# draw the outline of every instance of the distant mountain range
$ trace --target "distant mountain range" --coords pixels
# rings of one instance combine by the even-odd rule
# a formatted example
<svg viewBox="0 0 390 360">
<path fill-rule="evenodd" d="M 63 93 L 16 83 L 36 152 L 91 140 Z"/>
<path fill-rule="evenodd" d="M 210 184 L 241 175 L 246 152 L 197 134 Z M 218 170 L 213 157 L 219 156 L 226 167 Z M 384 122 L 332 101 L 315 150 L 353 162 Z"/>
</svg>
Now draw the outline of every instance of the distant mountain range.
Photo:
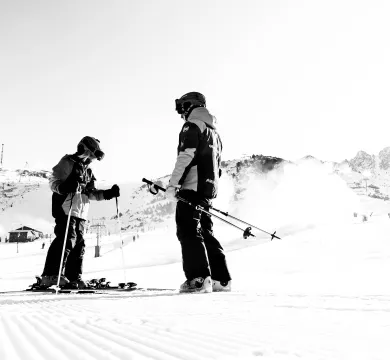
<svg viewBox="0 0 390 360">
<path fill-rule="evenodd" d="M 310 155 L 304 157 L 294 162 L 273 156 L 259 155 L 244 156 L 238 159 L 226 160 L 222 162 L 223 179 L 230 179 L 235 191 L 231 201 L 239 201 L 246 189 L 247 181 L 254 176 L 267 177 L 269 173 L 283 173 L 284 165 L 288 164 L 293 165 L 319 166 L 325 169 L 330 173 L 339 175 L 348 185 L 352 189 L 359 194 L 381 199 L 388 200 L 390 184 L 389 178 L 390 158 L 390 147 L 386 147 L 376 155 L 371 155 L 363 151 L 359 151 L 354 158 L 337 163 L 319 160 Z M 33 227 L 44 232 L 51 232 L 53 227 L 53 220 L 51 216 L 51 192 L 47 184 L 50 171 L 9 170 L 0 168 L 0 234 L 8 231 L 17 224 Z M 149 193 L 146 184 L 127 184 L 121 185 L 120 210 L 120 221 L 123 230 L 144 231 L 154 227 L 163 226 L 164 222 L 174 214 L 175 205 L 167 200 L 161 192 L 155 196 Z M 91 219 L 100 219 L 108 223 L 117 223 L 115 206 L 107 202 L 92 203 L 90 214 Z M 153 181 L 160 181 L 165 187 L 169 180 L 169 176 L 164 176 Z"/>
<path fill-rule="evenodd" d="M 363 151 L 359 151 L 355 157 L 349 161 L 352 170 L 357 172 L 370 171 L 375 174 L 383 173 L 387 173 L 390 167 L 390 147 L 387 147 L 380 151 L 378 155 L 371 155 Z"/>
</svg>

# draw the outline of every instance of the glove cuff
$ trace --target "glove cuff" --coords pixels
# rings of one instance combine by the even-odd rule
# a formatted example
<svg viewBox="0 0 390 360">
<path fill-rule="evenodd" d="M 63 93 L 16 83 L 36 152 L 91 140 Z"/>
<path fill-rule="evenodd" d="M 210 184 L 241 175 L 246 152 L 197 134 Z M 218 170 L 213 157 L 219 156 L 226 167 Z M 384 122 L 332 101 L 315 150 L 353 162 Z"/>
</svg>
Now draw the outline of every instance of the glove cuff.
<svg viewBox="0 0 390 360">
<path fill-rule="evenodd" d="M 179 190 L 181 187 L 181 185 L 177 185 L 169 184 L 168 185 L 166 189 L 171 188 L 176 188 L 174 189 Z"/>
</svg>

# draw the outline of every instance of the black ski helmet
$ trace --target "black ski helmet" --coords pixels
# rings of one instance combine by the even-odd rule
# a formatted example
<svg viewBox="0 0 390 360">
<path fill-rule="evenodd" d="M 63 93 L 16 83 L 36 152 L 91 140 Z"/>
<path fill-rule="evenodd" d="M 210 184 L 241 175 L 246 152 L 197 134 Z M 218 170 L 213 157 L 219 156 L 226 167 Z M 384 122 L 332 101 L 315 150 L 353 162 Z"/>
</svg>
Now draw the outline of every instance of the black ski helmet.
<svg viewBox="0 0 390 360">
<path fill-rule="evenodd" d="M 206 100 L 204 95 L 198 92 L 189 92 L 184 95 L 179 99 L 175 100 L 176 107 L 176 111 L 181 115 L 187 116 L 195 107 L 205 107 L 206 105 Z"/>
<path fill-rule="evenodd" d="M 100 148 L 100 141 L 97 139 L 89 136 L 85 136 L 85 137 L 81 139 L 77 147 L 77 153 L 80 155 L 84 153 L 86 149 L 87 149 L 92 152 L 99 161 L 103 159 L 104 155 L 104 153 Z"/>
</svg>

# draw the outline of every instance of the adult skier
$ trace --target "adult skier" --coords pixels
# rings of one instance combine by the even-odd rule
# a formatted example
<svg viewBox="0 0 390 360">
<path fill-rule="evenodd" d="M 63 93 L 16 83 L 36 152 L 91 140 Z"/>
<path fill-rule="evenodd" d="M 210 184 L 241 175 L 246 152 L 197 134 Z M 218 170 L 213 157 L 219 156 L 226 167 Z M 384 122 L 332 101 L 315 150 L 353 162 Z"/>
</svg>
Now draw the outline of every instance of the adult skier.
<svg viewBox="0 0 390 360">
<path fill-rule="evenodd" d="M 176 99 L 176 110 L 185 122 L 180 132 L 176 163 L 166 190 L 166 198 L 177 201 L 176 195 L 185 199 L 208 210 L 212 203 L 212 199 L 216 198 L 218 191 L 218 184 L 221 173 L 220 165 L 221 161 L 222 143 L 216 128 L 216 119 L 207 111 L 205 96 L 195 91 L 183 95 L 180 99 Z M 229 273 L 223 248 L 213 233 L 213 223 L 211 217 L 205 213 L 192 207 L 184 202 L 178 200 L 176 210 L 176 217 L 177 237 L 181 244 L 183 268 L 186 280 L 180 287 L 180 292 L 198 292 L 231 291 L 231 277 Z"/>
<path fill-rule="evenodd" d="M 107 190 L 96 190 L 95 185 L 95 178 L 89 165 L 96 159 L 100 161 L 104 156 L 99 140 L 89 136 L 84 136 L 78 144 L 76 153 L 71 155 L 65 155 L 53 169 L 49 182 L 52 193 L 52 214 L 55 220 L 54 232 L 56 236 L 49 247 L 42 275 L 41 286 L 48 287 L 57 284 L 59 271 L 66 231 L 68 215 L 70 215 L 69 224 L 59 286 L 67 286 L 75 288 L 83 288 L 87 286 L 82 278 L 84 253 L 85 253 L 84 229 L 89 209 L 90 200 L 109 200 L 120 195 L 120 189 L 116 184 Z"/>
</svg>

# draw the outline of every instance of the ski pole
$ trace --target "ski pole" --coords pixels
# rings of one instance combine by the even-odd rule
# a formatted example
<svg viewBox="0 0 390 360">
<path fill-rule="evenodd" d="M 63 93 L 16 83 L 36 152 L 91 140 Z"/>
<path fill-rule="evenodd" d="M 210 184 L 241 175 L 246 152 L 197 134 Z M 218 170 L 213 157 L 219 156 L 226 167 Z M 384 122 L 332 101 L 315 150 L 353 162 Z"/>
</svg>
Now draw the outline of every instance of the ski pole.
<svg viewBox="0 0 390 360">
<path fill-rule="evenodd" d="M 116 197 L 115 196 L 116 202 L 117 217 L 119 228 L 119 238 L 121 245 L 120 244 L 122 259 L 122 264 L 124 276 L 124 282 L 126 285 L 126 278 L 125 261 L 123 248 L 122 235 L 121 228 L 121 224 L 119 216 L 119 209 L 118 198 Z"/>
<path fill-rule="evenodd" d="M 251 232 L 252 228 L 250 227 L 245 228 L 247 229 L 243 229 L 236 225 L 222 218 L 221 217 L 206 210 L 202 207 L 198 205 L 193 204 L 187 200 L 179 196 L 176 196 L 178 200 L 188 204 L 196 209 L 206 213 L 207 214 L 213 216 L 226 223 L 242 231 L 243 231 L 243 235 L 244 239 L 248 238 L 250 236 L 256 237 Z M 149 185 L 149 191 L 155 196 L 158 192 L 158 190 L 164 191 L 165 193 L 166 189 L 158 185 L 147 179 L 143 178 L 142 181 Z M 152 184 L 157 191 L 157 192 L 153 192 L 150 187 Z M 272 237 L 276 237 L 275 232 L 276 234 L 276 230 L 273 235 L 275 235 Z M 213 210 L 215 208 L 209 207 Z"/>
<path fill-rule="evenodd" d="M 202 207 L 203 206 L 193 204 L 189 201 L 179 196 L 175 196 L 178 200 L 183 202 L 196 209 L 197 210 L 201 211 L 211 216 L 213 216 L 226 223 L 242 231 L 243 231 L 243 235 L 244 239 L 248 238 L 250 236 L 256 237 L 251 232 L 251 228 L 249 227 L 245 229 L 243 229 L 236 225 L 226 220 L 215 214 L 211 213 Z M 165 193 L 166 189 L 156 184 L 155 184 L 151 181 L 144 178 L 141 180 L 149 185 L 149 191 L 154 195 L 158 194 L 158 190 L 164 191 Z M 157 192 L 153 192 L 150 187 L 152 184 L 156 190 L 157 188 Z"/>
<path fill-rule="evenodd" d="M 56 288 L 56 295 L 58 295 L 58 291 L 60 290 L 60 287 L 59 287 L 62 270 L 63 260 L 64 260 L 64 256 L 66 245 L 68 232 L 73 203 L 73 198 L 75 194 L 76 193 L 73 193 L 71 199 L 69 211 L 67 219 L 66 229 L 65 234 L 62 252 L 60 263 L 59 271 L 58 276 Z"/>
<path fill-rule="evenodd" d="M 273 238 L 276 238 L 281 240 L 281 238 L 276 235 L 276 231 L 273 233 L 272 234 L 260 228 L 250 224 L 242 220 L 231 215 L 227 212 L 222 211 L 211 206 L 210 205 L 210 209 L 211 209 L 235 220 L 242 223 L 250 226 L 271 236 L 271 240 L 272 242 Z"/>
<path fill-rule="evenodd" d="M 183 202 L 196 209 L 197 210 L 201 211 L 211 216 L 213 216 L 222 221 L 242 231 L 243 231 L 243 235 L 244 239 L 248 238 L 250 236 L 256 237 L 251 232 L 251 228 L 249 227 L 245 229 L 243 229 L 240 227 L 226 220 L 219 216 L 208 211 L 204 208 L 202 206 L 193 204 L 189 201 L 179 196 L 176 196 L 178 200 Z"/>
</svg>

